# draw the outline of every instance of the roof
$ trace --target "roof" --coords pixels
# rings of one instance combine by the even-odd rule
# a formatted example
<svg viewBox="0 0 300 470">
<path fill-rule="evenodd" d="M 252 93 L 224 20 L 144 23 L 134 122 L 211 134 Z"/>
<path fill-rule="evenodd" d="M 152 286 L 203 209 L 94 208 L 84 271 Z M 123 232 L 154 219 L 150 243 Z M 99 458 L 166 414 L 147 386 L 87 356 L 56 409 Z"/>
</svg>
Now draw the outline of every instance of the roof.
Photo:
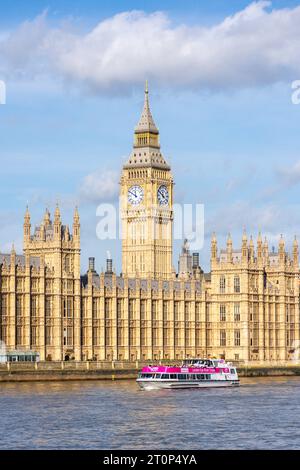
<svg viewBox="0 0 300 470">
<path fill-rule="evenodd" d="M 127 163 L 124 167 L 146 167 L 144 166 L 151 167 L 167 169 L 170 169 L 169 165 L 166 162 L 162 154 L 159 149 L 155 148 L 147 147 L 141 148 L 134 148 L 131 154 Z"/>
<path fill-rule="evenodd" d="M 150 110 L 149 100 L 148 85 L 146 81 L 144 100 L 144 104 L 140 119 L 136 127 L 135 128 L 135 132 L 147 132 L 158 133 L 158 130 L 155 124 Z"/>
<path fill-rule="evenodd" d="M 150 167 L 169 170 L 170 168 L 161 152 L 158 137 L 159 132 L 154 122 L 150 109 L 147 84 L 146 84 L 143 110 L 139 121 L 135 129 L 135 133 L 136 135 L 147 132 L 158 135 L 155 139 L 146 139 L 146 142 L 142 143 L 139 142 L 139 138 L 137 138 L 132 151 L 127 162 L 124 166 L 124 168 L 139 167 Z"/>
<path fill-rule="evenodd" d="M 0 254 L 0 264 L 4 264 L 9 265 L 11 264 L 11 254 Z M 20 266 L 25 267 L 26 263 L 25 255 L 16 255 L 16 266 Z M 40 259 L 41 258 L 37 257 L 30 256 L 30 266 L 38 268 L 39 266 L 40 268 Z"/>
</svg>

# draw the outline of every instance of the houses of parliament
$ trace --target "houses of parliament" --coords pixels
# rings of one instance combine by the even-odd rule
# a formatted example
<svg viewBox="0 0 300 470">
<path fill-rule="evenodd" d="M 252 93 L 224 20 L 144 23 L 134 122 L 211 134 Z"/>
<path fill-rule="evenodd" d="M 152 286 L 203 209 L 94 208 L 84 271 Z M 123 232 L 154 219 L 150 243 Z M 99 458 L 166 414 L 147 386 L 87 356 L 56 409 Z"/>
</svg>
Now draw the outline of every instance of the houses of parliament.
<svg viewBox="0 0 300 470">
<path fill-rule="evenodd" d="M 297 239 L 293 241 L 292 253 L 288 254 L 282 237 L 277 249 L 269 250 L 268 241 L 259 234 L 256 242 L 243 233 L 240 248 L 234 248 L 229 234 L 225 249 L 219 249 L 216 236 L 211 237 L 211 268 L 209 273 L 204 273 L 199 264 L 199 254 L 190 252 L 188 242 L 184 242 L 176 273 L 172 263 L 173 197 L 173 178 L 170 167 L 160 149 L 159 133 L 150 110 L 147 86 L 141 118 L 134 131 L 133 149 L 121 173 L 120 183 L 122 230 L 122 272 L 119 276 L 113 271 L 111 258 L 107 260 L 105 272 L 96 273 L 94 258 L 89 258 L 89 270 L 82 275 L 80 265 L 80 217 L 76 207 L 71 228 L 62 223 L 58 205 L 52 217 L 47 209 L 41 222 L 33 231 L 28 207 L 24 219 L 24 249 L 22 255 L 17 255 L 13 247 L 9 254 L 0 254 L 0 339 L 8 350 L 28 350 L 38 352 L 41 360 L 57 361 L 66 360 L 121 360 L 173 360 L 191 357 L 219 357 L 246 363 L 284 362 L 297 360 L 299 349 L 299 264 Z"/>
</svg>

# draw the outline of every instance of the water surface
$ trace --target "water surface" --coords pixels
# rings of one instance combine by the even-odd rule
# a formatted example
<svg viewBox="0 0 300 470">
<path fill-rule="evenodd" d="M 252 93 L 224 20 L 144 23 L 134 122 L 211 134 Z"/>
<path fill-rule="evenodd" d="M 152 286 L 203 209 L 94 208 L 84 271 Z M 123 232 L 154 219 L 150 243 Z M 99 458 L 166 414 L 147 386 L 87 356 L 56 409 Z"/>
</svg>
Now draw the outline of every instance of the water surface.
<svg viewBox="0 0 300 470">
<path fill-rule="evenodd" d="M 291 378 L 268 378 L 242 379 L 242 386 L 238 388 L 220 389 L 140 391 L 134 381 L 120 381 L 7 383 L 0 384 L 0 413 L 1 418 L 0 449 L 300 449 L 300 378 Z"/>
</svg>

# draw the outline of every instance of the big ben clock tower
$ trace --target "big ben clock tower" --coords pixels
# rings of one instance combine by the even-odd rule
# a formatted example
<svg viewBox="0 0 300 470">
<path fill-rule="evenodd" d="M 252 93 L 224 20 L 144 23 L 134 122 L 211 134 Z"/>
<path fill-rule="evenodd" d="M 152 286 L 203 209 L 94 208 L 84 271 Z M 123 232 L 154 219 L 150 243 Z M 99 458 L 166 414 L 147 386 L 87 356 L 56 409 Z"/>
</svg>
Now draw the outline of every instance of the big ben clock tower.
<svg viewBox="0 0 300 470">
<path fill-rule="evenodd" d="M 172 241 L 173 207 L 173 180 L 170 168 L 160 151 L 159 132 L 154 122 L 149 106 L 148 87 L 146 81 L 144 105 L 140 119 L 134 131 L 134 143 L 132 152 L 127 162 L 123 167 L 120 184 L 121 188 L 122 245 L 122 273 L 131 277 L 150 277 L 156 279 L 169 279 L 172 275 Z"/>
</svg>

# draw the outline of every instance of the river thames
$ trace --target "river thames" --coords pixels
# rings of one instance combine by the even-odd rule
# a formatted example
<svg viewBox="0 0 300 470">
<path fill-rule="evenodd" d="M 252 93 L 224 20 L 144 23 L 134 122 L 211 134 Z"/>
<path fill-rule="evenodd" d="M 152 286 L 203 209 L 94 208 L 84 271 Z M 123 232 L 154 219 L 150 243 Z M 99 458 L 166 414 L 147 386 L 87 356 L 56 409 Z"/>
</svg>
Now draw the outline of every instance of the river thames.
<svg viewBox="0 0 300 470">
<path fill-rule="evenodd" d="M 134 381 L 50 382 L 20 383 L 0 383 L 0 405 L 1 415 L 0 448 L 5 449 L 300 449 L 300 378 L 272 378 L 242 379 L 242 387 L 230 389 L 212 389 L 190 390 L 140 391 Z"/>
</svg>

